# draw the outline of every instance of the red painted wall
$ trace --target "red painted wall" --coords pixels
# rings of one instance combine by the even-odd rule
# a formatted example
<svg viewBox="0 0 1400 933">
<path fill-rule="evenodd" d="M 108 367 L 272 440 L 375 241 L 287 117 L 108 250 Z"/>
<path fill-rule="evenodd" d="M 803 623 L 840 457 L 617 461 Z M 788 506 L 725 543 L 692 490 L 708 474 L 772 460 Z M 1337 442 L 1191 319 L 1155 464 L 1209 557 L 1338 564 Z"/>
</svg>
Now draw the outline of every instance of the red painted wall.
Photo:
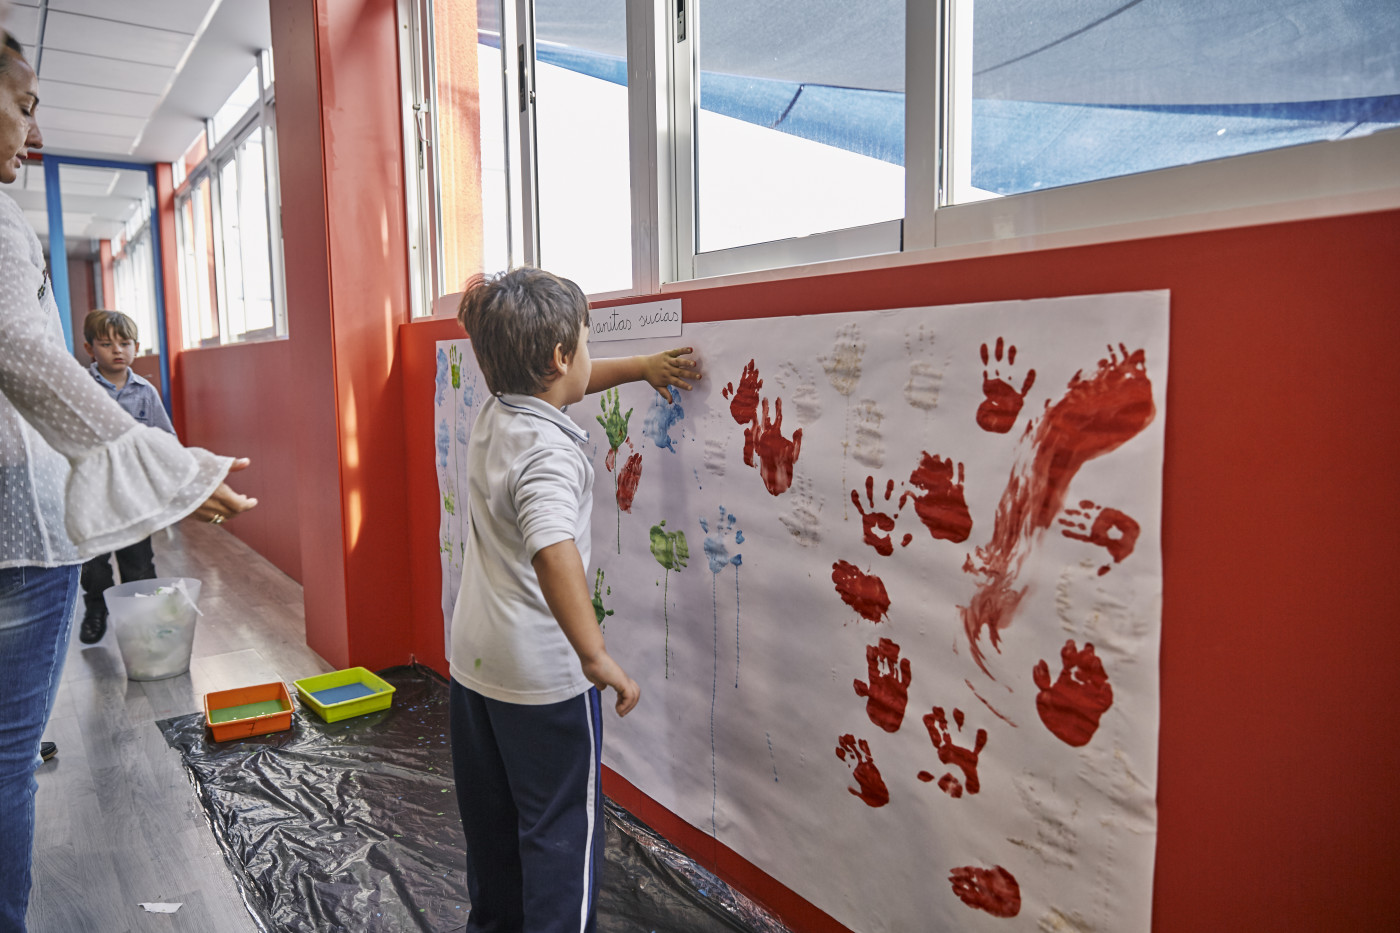
<svg viewBox="0 0 1400 933">
<path fill-rule="evenodd" d="M 1400 501 L 1395 474 L 1400 465 L 1400 369 L 1393 357 L 1400 340 L 1400 211 L 1370 214 L 683 293 L 686 320 L 699 321 L 1169 288 L 1172 310 L 1164 485 L 1159 827 L 1153 928 L 1159 933 L 1386 929 L 1400 913 L 1400 836 L 1393 827 L 1400 808 L 1400 742 L 1390 716 L 1400 707 L 1400 572 Z M 444 672 L 438 602 L 437 497 L 432 455 L 433 342 L 460 334 L 454 321 L 401 327 L 413 583 L 413 652 Z M 798 930 L 836 930 L 834 923 L 610 774 L 606 790 L 740 888 L 773 905 Z"/>
<path fill-rule="evenodd" d="M 289 341 L 281 340 L 214 348 L 185 350 L 181 353 L 183 442 L 227 455 L 250 457 L 252 465 L 231 477 L 230 484 L 240 492 L 258 498 L 260 505 L 225 527 L 298 582 L 304 582 L 298 517 L 298 439 L 305 430 L 304 413 L 296 402 L 292 366 L 293 353 Z"/>
<path fill-rule="evenodd" d="M 402 662 L 409 654 L 409 628 L 401 622 L 409 573 L 403 484 L 402 383 L 394 364 L 397 326 L 409 318 L 398 64 L 395 0 L 286 0 L 271 6 L 273 49 L 278 71 L 278 136 L 290 348 L 289 392 L 279 402 L 297 409 L 298 506 L 308 645 L 333 664 L 378 667 Z"/>
</svg>

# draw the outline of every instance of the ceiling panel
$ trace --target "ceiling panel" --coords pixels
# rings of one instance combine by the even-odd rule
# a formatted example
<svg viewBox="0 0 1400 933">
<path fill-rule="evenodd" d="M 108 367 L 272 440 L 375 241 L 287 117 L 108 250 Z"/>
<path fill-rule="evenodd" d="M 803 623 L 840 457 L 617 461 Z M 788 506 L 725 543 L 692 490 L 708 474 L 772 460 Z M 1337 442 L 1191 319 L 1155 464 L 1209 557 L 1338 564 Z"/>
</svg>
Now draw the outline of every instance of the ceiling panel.
<svg viewBox="0 0 1400 933">
<path fill-rule="evenodd" d="M 25 46 L 28 53 L 37 42 L 40 17 L 38 7 L 16 6 L 11 9 L 4 27 L 19 41 Z"/>
<path fill-rule="evenodd" d="M 131 146 L 131 141 L 128 137 L 78 132 L 69 130 L 56 129 L 44 131 L 45 147 L 53 151 L 67 154 L 127 157 Z"/>
<path fill-rule="evenodd" d="M 117 21 L 50 10 L 46 19 L 43 43 L 46 55 L 52 50 L 62 50 L 172 68 L 179 63 L 191 41 L 190 34 Z M 112 13 L 120 12 L 118 6 Z"/>
<path fill-rule="evenodd" d="M 194 34 L 214 4 L 211 0 L 114 0 L 49 0 L 49 10 L 79 13 L 91 16 L 116 19 L 129 23 Z M 249 4 L 250 0 L 234 0 L 235 5 Z"/>
<path fill-rule="evenodd" d="M 67 83 L 46 78 L 41 85 L 42 107 L 40 118 L 41 127 L 46 124 L 46 111 L 51 107 L 146 118 L 152 113 L 160 99 L 158 95 L 139 93 Z"/>
<path fill-rule="evenodd" d="M 46 106 L 41 116 L 41 128 L 46 138 L 53 130 L 67 130 L 125 137 L 129 145 L 146 123 L 144 118 L 113 114 L 74 110 L 58 107 Z"/>
<path fill-rule="evenodd" d="M 152 94 L 162 93 L 171 77 L 170 67 L 117 60 L 53 49 L 44 51 L 40 66 L 41 91 L 43 80 L 50 79 L 79 84 Z"/>
<path fill-rule="evenodd" d="M 117 170 L 85 166 L 61 165 L 59 171 L 60 180 L 65 196 L 71 193 L 106 195 L 111 193 L 117 180 Z"/>
</svg>

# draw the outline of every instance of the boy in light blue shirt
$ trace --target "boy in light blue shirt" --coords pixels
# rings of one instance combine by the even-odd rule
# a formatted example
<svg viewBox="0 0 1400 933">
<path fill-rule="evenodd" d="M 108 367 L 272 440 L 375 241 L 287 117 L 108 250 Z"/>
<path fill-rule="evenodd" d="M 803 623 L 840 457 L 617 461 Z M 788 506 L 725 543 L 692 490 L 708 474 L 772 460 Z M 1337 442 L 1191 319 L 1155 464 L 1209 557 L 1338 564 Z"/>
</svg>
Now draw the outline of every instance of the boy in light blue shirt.
<svg viewBox="0 0 1400 933">
<path fill-rule="evenodd" d="M 140 423 L 175 433 L 158 393 L 151 383 L 129 368 L 139 352 L 138 329 L 134 320 L 123 312 L 98 309 L 88 314 L 84 323 L 84 348 L 94 360 L 89 369 L 94 379 L 105 388 L 117 403 Z M 80 577 L 86 609 L 79 633 L 80 642 L 93 645 L 105 635 L 107 621 L 107 609 L 103 593 L 114 584 L 110 553 L 90 558 L 83 564 Z M 123 583 L 157 577 L 150 537 L 116 551 L 115 556 Z"/>
</svg>

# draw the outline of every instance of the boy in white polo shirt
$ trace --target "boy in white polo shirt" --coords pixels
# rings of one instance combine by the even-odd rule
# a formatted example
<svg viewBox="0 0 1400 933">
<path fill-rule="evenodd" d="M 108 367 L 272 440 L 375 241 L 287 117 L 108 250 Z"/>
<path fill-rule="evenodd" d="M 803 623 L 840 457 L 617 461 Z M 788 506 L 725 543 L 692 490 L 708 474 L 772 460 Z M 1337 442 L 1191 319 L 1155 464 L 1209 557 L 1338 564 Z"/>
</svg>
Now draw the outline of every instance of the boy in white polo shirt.
<svg viewBox="0 0 1400 933">
<path fill-rule="evenodd" d="M 685 348 L 643 357 L 590 360 L 587 299 L 575 283 L 535 268 L 523 268 L 469 283 L 458 312 L 492 396 L 482 405 L 468 447 L 467 534 L 462 580 L 452 622 L 450 717 L 456 791 L 466 838 L 471 933 L 594 931 L 603 838 L 600 771 L 601 689 L 614 688 L 618 715 L 626 715 L 639 700 L 639 687 L 607 653 L 587 585 L 594 468 L 581 448 L 588 437 L 561 409 L 591 393 L 632 381 L 646 381 L 673 402 L 671 386 L 689 389 L 700 372 Z"/>
</svg>

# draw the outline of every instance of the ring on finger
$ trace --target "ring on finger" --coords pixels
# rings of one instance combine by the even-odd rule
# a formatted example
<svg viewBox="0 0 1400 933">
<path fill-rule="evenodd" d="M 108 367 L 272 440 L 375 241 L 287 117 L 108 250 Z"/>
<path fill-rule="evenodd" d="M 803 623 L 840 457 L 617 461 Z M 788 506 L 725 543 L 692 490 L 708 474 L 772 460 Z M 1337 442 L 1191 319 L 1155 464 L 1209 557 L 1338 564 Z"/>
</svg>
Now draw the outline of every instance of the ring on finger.
<svg viewBox="0 0 1400 933">
<path fill-rule="evenodd" d="M 218 525 L 223 523 L 225 521 L 225 517 L 222 515 L 216 515 L 209 520 L 210 523 Z"/>
</svg>

